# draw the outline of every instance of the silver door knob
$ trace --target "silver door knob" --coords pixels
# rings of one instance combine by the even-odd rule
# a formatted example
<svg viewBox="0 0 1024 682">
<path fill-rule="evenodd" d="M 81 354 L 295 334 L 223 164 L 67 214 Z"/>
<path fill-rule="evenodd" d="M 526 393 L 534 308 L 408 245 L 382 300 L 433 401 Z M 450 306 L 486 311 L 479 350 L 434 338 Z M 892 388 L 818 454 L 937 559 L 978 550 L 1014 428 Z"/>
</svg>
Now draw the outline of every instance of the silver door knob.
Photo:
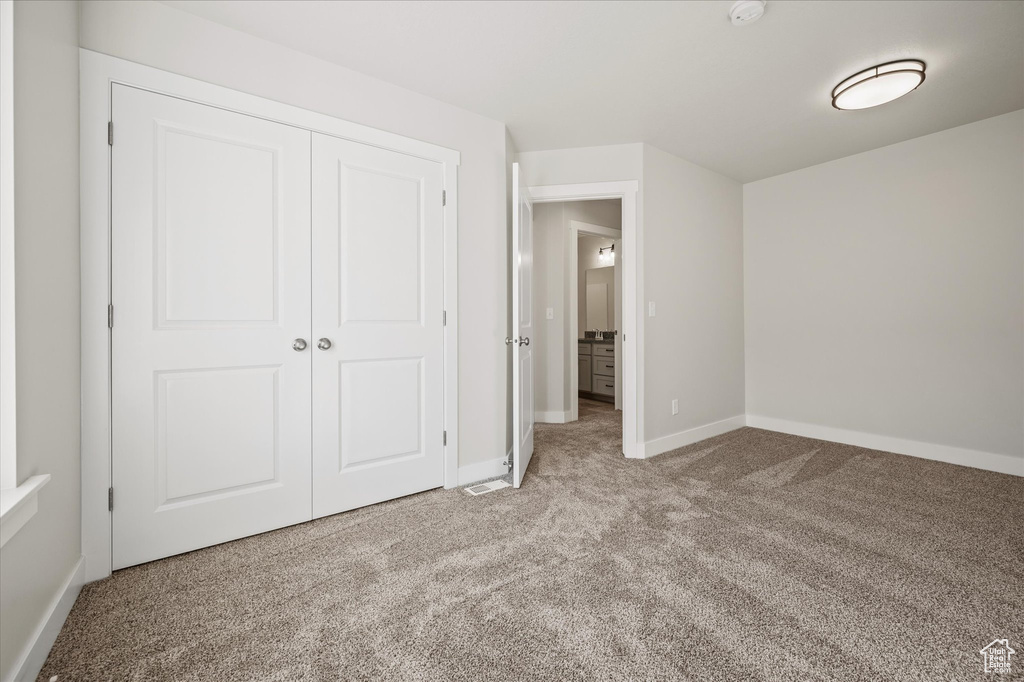
<svg viewBox="0 0 1024 682">
<path fill-rule="evenodd" d="M 519 341 L 522 345 L 527 346 L 529 346 L 530 342 L 530 341 L 529 337 L 520 337 Z"/>
<path fill-rule="evenodd" d="M 321 350 L 326 351 L 332 347 L 331 341 L 327 338 L 322 338 L 318 340 L 317 347 Z"/>
<path fill-rule="evenodd" d="M 307 343 L 303 338 L 298 338 L 293 341 L 292 348 L 296 351 L 301 352 L 307 348 Z"/>
<path fill-rule="evenodd" d="M 518 344 L 518 341 L 513 339 L 509 337 L 508 336 L 505 340 L 506 345 L 510 345 L 514 343 Z"/>
</svg>

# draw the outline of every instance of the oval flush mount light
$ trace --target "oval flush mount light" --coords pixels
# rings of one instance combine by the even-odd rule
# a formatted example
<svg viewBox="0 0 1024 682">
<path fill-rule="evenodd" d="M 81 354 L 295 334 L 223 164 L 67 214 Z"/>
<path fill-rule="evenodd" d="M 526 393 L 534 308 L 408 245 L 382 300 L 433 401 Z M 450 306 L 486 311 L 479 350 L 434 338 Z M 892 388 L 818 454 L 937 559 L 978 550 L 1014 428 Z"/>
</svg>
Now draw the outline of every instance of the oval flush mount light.
<svg viewBox="0 0 1024 682">
<path fill-rule="evenodd" d="M 832 91 L 832 104 L 837 110 L 857 110 L 877 106 L 897 99 L 916 89 L 925 80 L 925 62 L 918 60 L 900 60 L 879 65 L 860 72 L 839 83 Z"/>
<path fill-rule="evenodd" d="M 732 5 L 729 13 L 732 24 L 736 26 L 746 25 L 755 21 L 761 17 L 765 11 L 766 0 L 739 0 Z"/>
</svg>

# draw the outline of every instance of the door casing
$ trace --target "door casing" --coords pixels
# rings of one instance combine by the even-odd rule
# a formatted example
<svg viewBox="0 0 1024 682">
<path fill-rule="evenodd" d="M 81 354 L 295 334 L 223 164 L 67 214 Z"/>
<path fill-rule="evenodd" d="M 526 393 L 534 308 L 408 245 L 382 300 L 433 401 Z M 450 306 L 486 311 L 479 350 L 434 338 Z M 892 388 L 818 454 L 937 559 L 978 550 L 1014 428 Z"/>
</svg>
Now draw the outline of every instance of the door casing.
<svg viewBox="0 0 1024 682">
<path fill-rule="evenodd" d="M 628 458 L 643 458 L 644 410 L 644 317 L 639 312 L 643 307 L 643 243 L 642 224 L 637 215 L 637 198 L 640 182 L 633 180 L 608 182 L 532 186 L 528 188 L 533 204 L 608 199 L 621 199 L 622 221 L 621 238 L 624 244 L 622 258 L 622 328 L 620 332 L 621 343 L 623 432 L 622 452 Z M 578 368 L 571 362 L 570 373 L 578 379 Z M 571 316 L 571 325 L 576 326 L 575 316 Z M 568 339 L 569 343 L 576 344 L 576 339 Z"/>
<path fill-rule="evenodd" d="M 444 237 L 444 306 L 446 314 L 444 356 L 444 420 L 447 437 L 444 458 L 444 487 L 457 486 L 458 450 L 458 244 L 458 192 L 457 173 L 461 155 L 457 151 L 124 60 L 80 48 L 81 294 L 82 391 L 81 462 L 82 547 L 86 583 L 111 575 L 112 557 L 111 513 L 108 507 L 108 492 L 111 486 L 111 350 L 108 318 L 111 295 L 111 148 L 108 143 L 112 86 L 118 83 L 439 162 L 443 167 L 445 202 L 443 213 Z M 116 145 L 116 129 L 111 132 Z"/>
</svg>

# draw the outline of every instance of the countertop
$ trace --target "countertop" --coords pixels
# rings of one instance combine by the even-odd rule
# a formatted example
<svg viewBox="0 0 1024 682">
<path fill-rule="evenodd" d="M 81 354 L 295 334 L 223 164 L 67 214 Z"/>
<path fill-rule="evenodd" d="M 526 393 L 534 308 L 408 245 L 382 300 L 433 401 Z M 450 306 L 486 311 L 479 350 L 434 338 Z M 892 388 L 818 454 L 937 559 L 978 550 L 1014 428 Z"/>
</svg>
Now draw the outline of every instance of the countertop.
<svg viewBox="0 0 1024 682">
<path fill-rule="evenodd" d="M 614 338 L 603 339 L 585 338 L 580 338 L 577 340 L 581 343 L 606 344 L 614 344 Z"/>
</svg>

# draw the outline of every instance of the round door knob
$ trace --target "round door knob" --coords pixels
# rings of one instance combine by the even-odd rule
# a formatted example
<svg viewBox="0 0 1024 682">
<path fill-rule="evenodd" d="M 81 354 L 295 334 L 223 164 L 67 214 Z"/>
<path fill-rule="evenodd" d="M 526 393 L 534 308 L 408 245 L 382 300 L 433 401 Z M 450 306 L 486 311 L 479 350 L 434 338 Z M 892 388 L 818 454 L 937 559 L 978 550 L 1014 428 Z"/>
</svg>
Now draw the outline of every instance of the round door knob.
<svg viewBox="0 0 1024 682">
<path fill-rule="evenodd" d="M 520 341 L 524 346 L 528 346 L 530 345 L 530 341 L 529 337 L 525 337 L 525 338 L 521 337 Z"/>
<path fill-rule="evenodd" d="M 321 350 L 326 351 L 332 347 L 331 341 L 327 338 L 322 338 L 318 340 L 317 347 Z"/>
<path fill-rule="evenodd" d="M 509 337 L 506 337 L 505 341 L 506 345 L 510 345 L 514 343 L 517 343 L 517 341 Z"/>
<path fill-rule="evenodd" d="M 307 348 L 307 342 L 301 338 L 296 338 L 293 343 L 292 346 L 295 351 L 300 352 Z"/>
</svg>

